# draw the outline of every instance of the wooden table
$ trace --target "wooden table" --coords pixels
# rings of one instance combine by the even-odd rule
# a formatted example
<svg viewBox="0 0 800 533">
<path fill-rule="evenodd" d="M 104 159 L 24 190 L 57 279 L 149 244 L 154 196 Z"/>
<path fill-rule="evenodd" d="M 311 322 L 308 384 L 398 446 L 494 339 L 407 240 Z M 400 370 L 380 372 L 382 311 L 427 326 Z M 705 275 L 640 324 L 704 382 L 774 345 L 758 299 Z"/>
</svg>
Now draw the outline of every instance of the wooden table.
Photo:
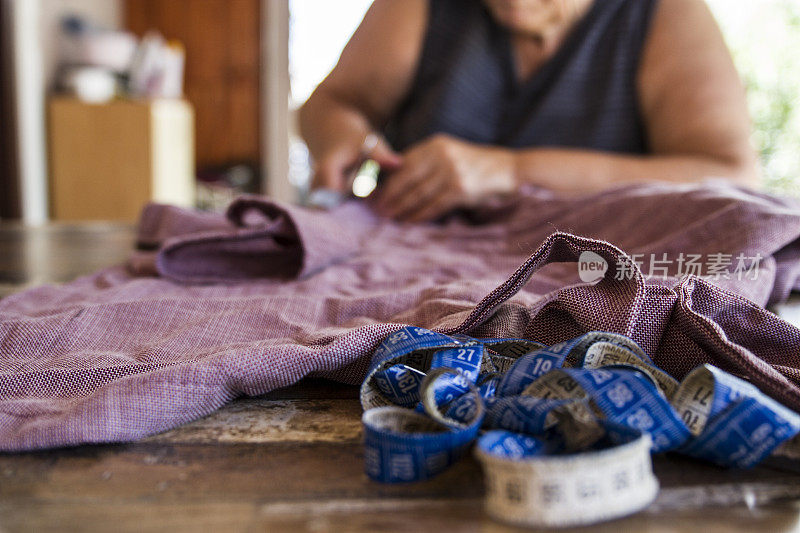
<svg viewBox="0 0 800 533">
<path fill-rule="evenodd" d="M 319 381 L 309 381 L 256 398 L 239 399 L 212 415 L 159 435 L 129 444 L 88 446 L 19 454 L 0 454 L 0 531 L 365 531 L 475 531 L 498 532 L 517 531 L 488 519 L 482 509 L 482 476 L 477 462 L 469 457 L 433 481 L 403 486 L 371 483 L 362 472 L 360 409 L 355 388 Z M 800 531 L 800 466 L 789 464 L 763 466 L 747 471 L 726 470 L 670 454 L 655 457 L 655 469 L 663 487 L 657 500 L 648 510 L 633 517 L 604 524 L 585 531 Z M 46 282 L 61 282 L 123 260 L 133 244 L 133 230 L 126 226 L 91 224 L 30 229 L 0 224 L 0 297 L 25 287 Z M 779 309 L 789 319 L 800 325 L 800 297 Z"/>
</svg>

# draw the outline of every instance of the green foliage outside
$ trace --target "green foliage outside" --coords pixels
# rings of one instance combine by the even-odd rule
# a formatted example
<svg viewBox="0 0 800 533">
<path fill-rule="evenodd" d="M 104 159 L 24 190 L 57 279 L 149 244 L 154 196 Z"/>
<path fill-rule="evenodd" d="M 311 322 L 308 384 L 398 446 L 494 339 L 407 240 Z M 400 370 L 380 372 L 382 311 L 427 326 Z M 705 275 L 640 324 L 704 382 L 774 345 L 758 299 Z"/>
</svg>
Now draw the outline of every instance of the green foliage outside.
<svg viewBox="0 0 800 533">
<path fill-rule="evenodd" d="M 753 124 L 753 143 L 760 153 L 765 188 L 770 192 L 800 197 L 800 55 L 800 2 L 796 0 L 707 0 L 721 27 L 748 92 L 748 102 Z"/>
</svg>

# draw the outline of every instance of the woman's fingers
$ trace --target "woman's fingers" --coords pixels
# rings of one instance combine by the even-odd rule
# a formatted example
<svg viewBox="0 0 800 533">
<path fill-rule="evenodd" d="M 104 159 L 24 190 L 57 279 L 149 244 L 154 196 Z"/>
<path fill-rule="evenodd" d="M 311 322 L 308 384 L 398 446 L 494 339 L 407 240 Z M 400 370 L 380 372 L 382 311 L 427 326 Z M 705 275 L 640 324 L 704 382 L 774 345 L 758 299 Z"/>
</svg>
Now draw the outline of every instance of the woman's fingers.
<svg viewBox="0 0 800 533">
<path fill-rule="evenodd" d="M 403 163 L 395 173 L 391 174 L 376 195 L 375 208 L 384 215 L 402 220 L 415 221 L 431 220 L 452 209 L 465 199 L 463 176 L 459 174 L 459 165 L 455 164 L 465 145 L 444 135 L 436 135 L 413 147 L 404 154 Z"/>
<path fill-rule="evenodd" d="M 331 165 L 319 165 L 315 172 L 312 182 L 311 189 L 329 189 L 341 192 L 344 188 L 343 172 Z"/>
<path fill-rule="evenodd" d="M 375 134 L 370 134 L 363 143 L 356 146 L 344 143 L 333 149 L 322 157 L 316 162 L 314 174 L 312 181 L 312 189 L 322 188 L 331 189 L 343 193 L 348 192 L 348 188 L 356 170 L 366 159 L 371 159 L 377 162 L 381 169 L 392 172 L 401 167 L 403 162 L 403 157 L 395 152 L 384 138 Z M 372 140 L 367 147 L 368 140 Z"/>
<path fill-rule="evenodd" d="M 439 191 L 437 195 L 426 203 L 420 204 L 418 209 L 406 214 L 402 219 L 403 221 L 415 223 L 432 221 L 440 217 L 455 208 L 458 203 L 455 197 L 447 187 L 443 187 Z"/>
<path fill-rule="evenodd" d="M 351 153 L 347 150 L 340 149 L 324 157 L 317 162 L 314 175 L 312 182 L 312 189 L 324 188 L 334 190 L 340 192 L 344 192 L 346 185 L 346 174 L 357 162 L 358 153 Z"/>
<path fill-rule="evenodd" d="M 374 160 L 380 165 L 381 169 L 390 172 L 399 169 L 402 164 L 403 160 L 402 156 L 393 150 L 385 139 L 380 138 L 374 148 L 367 153 L 366 157 Z"/>
<path fill-rule="evenodd" d="M 418 210 L 423 206 L 428 204 L 437 198 L 441 190 L 446 188 L 446 182 L 440 173 L 432 173 L 409 189 L 399 198 L 393 204 L 388 206 L 385 211 L 386 215 L 393 218 L 404 219 Z"/>
<path fill-rule="evenodd" d="M 389 175 L 387 180 L 382 184 L 377 196 L 376 208 L 382 212 L 389 210 L 394 205 L 398 203 L 405 197 L 407 192 L 415 187 L 417 183 L 421 182 L 429 177 L 433 168 L 433 162 L 426 159 L 413 158 L 407 157 L 403 165 L 400 169 Z"/>
</svg>

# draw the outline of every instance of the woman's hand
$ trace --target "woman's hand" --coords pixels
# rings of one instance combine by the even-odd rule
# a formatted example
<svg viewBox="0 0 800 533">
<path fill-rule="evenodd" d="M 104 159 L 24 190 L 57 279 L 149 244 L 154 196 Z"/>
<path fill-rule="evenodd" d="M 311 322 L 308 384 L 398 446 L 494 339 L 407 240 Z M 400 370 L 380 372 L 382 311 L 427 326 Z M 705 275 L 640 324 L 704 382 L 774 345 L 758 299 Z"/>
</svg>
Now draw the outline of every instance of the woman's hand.
<svg viewBox="0 0 800 533">
<path fill-rule="evenodd" d="M 438 134 L 410 148 L 403 156 L 403 162 L 397 171 L 389 175 L 386 181 L 376 193 L 375 207 L 381 214 L 402 220 L 416 222 L 433 220 L 455 208 L 474 205 L 490 194 L 513 192 L 515 188 L 515 155 L 511 150 L 474 144 L 443 134 Z"/>
<path fill-rule="evenodd" d="M 315 170 L 312 182 L 312 189 L 324 188 L 343 193 L 350 192 L 346 189 L 351 186 L 350 181 L 359 167 L 367 158 L 375 160 L 382 169 L 390 172 L 399 168 L 402 161 L 401 155 L 394 152 L 383 137 L 370 135 L 366 138 L 374 137 L 374 146 L 366 146 L 365 138 L 349 139 L 344 138 L 329 148 L 315 163 Z"/>
</svg>

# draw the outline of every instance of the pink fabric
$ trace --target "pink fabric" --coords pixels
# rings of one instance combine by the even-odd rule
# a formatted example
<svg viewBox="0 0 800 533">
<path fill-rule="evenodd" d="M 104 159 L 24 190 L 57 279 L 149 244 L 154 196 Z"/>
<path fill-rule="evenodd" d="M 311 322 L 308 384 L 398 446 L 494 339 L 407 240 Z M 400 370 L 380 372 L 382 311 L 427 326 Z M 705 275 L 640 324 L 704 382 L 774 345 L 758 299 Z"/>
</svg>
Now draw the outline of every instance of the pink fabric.
<svg viewBox="0 0 800 533">
<path fill-rule="evenodd" d="M 406 324 L 483 336 L 523 336 L 550 344 L 597 328 L 631 335 L 663 368 L 679 377 L 703 361 L 748 378 L 780 401 L 800 410 L 800 331 L 760 307 L 786 298 L 791 289 L 800 287 L 800 204 L 719 184 L 681 186 L 652 185 L 625 187 L 590 196 L 564 198 L 536 190 L 435 225 L 402 225 L 376 217 L 362 204 L 349 204 L 326 214 L 248 196 L 233 203 L 225 219 L 154 205 L 144 210 L 139 236 L 140 248 L 129 267 L 112 267 L 62 286 L 42 286 L 0 300 L 0 450 L 21 450 L 93 442 L 124 441 L 163 431 L 211 412 L 237 396 L 261 394 L 313 374 L 356 384 L 362 379 L 372 351 L 386 334 Z M 649 254 L 675 258 L 681 253 L 761 256 L 758 279 L 646 278 L 623 252 L 644 255 L 642 270 L 649 273 Z M 587 249 L 604 257 L 611 267 L 605 278 L 593 285 L 580 282 L 574 262 Z M 614 279 L 618 263 L 633 275 L 628 279 Z"/>
</svg>

